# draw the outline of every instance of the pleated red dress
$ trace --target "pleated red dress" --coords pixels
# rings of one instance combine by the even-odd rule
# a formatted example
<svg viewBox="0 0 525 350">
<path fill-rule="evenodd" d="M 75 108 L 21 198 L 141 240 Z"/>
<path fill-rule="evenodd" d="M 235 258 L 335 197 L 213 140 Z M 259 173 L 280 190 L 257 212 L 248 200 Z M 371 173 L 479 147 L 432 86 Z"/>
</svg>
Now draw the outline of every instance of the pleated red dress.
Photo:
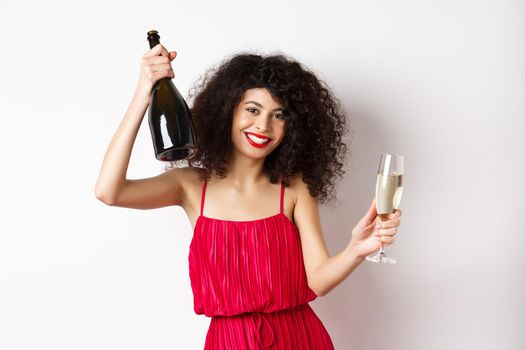
<svg viewBox="0 0 525 350">
<path fill-rule="evenodd" d="M 194 310 L 196 314 L 203 314 L 211 318 L 204 346 L 204 350 L 292 349 L 296 350 L 305 349 L 325 350 L 334 349 L 331 339 L 322 323 L 308 303 L 318 297 L 308 286 L 298 229 L 295 225 L 283 212 L 284 187 L 281 182 L 280 213 L 266 218 L 247 221 L 235 221 L 210 218 L 203 215 L 206 186 L 206 179 L 203 184 L 200 213 L 196 223 L 189 251 L 189 271 L 194 300 Z"/>
</svg>

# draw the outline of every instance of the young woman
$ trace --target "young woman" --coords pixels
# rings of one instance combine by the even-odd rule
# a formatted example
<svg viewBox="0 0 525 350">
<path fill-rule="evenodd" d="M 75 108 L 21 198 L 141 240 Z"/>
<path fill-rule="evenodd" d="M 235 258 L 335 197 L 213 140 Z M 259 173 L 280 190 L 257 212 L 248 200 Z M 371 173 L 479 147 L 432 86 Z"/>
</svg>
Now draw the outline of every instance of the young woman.
<svg viewBox="0 0 525 350">
<path fill-rule="evenodd" d="M 345 129 L 345 116 L 340 105 L 327 86 L 301 64 L 283 55 L 263 56 L 247 53 L 234 55 L 206 73 L 190 94 L 198 149 L 187 167 L 170 169 L 157 176 L 143 179 L 127 179 L 126 174 L 132 148 L 140 125 L 149 104 L 151 88 L 158 79 L 175 76 L 170 63 L 177 56 L 159 44 L 143 55 L 138 84 L 128 109 L 107 150 L 96 185 L 96 197 L 108 205 L 140 209 L 149 209 L 177 205 L 184 209 L 194 230 L 189 250 L 189 266 L 195 313 L 212 317 L 203 348 L 208 349 L 334 349 L 333 344 L 325 328 L 308 303 L 319 296 L 323 296 L 344 280 L 366 257 L 382 245 L 392 244 L 400 221 L 400 210 L 379 221 L 373 200 L 367 213 L 353 229 L 350 243 L 335 256 L 329 255 L 320 223 L 319 204 L 329 198 L 334 189 L 335 176 L 341 176 L 346 147 L 342 140 Z"/>
</svg>

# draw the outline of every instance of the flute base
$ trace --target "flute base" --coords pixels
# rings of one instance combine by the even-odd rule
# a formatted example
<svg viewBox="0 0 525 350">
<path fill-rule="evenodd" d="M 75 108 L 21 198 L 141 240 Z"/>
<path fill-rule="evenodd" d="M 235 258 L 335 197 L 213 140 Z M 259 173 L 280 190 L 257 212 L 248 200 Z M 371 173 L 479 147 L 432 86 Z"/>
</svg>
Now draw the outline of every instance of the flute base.
<svg viewBox="0 0 525 350">
<path fill-rule="evenodd" d="M 395 259 L 387 257 L 386 256 L 384 251 L 379 251 L 377 254 L 369 256 L 366 256 L 366 260 L 369 261 L 382 264 L 396 264 L 397 262 Z"/>
</svg>

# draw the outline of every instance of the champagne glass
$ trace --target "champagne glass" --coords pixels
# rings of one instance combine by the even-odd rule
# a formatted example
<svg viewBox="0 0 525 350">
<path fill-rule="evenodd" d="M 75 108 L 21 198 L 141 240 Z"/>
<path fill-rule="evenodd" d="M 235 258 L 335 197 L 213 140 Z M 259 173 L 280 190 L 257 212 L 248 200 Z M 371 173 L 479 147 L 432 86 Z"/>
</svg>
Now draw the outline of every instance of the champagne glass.
<svg viewBox="0 0 525 350">
<path fill-rule="evenodd" d="M 375 191 L 376 207 L 378 216 L 383 219 L 387 219 L 389 214 L 394 213 L 399 207 L 402 195 L 402 181 L 404 170 L 404 158 L 402 155 L 382 153 L 380 159 Z M 396 264 L 396 260 L 387 256 L 382 243 L 381 248 L 375 255 L 367 256 L 365 260 L 378 263 Z"/>
</svg>

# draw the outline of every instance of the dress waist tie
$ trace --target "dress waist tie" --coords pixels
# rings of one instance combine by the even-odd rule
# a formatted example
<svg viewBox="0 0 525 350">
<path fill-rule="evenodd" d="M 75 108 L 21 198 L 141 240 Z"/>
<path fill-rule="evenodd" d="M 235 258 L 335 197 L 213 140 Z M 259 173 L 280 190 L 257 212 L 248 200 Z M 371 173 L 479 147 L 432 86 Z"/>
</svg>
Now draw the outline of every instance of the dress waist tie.
<svg viewBox="0 0 525 350">
<path fill-rule="evenodd" d="M 253 312 L 254 317 L 253 318 L 255 323 L 256 331 L 256 339 L 262 349 L 270 346 L 274 343 L 274 332 L 272 327 L 270 323 L 266 317 L 266 313 L 262 312 Z M 263 335 L 263 325 L 267 326 L 269 332 L 271 336 L 269 342 L 264 342 L 265 337 Z"/>
</svg>

